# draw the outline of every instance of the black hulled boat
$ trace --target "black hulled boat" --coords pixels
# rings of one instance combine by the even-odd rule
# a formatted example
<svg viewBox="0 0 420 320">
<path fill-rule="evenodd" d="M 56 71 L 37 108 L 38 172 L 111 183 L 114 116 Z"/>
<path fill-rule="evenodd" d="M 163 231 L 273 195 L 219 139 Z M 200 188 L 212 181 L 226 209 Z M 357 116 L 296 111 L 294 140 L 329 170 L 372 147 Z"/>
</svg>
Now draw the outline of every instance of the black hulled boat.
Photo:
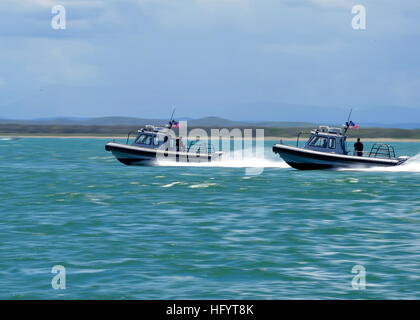
<svg viewBox="0 0 420 320">
<path fill-rule="evenodd" d="M 326 126 L 321 126 L 317 129 L 312 131 L 310 137 L 303 148 L 299 147 L 299 137 L 301 133 L 298 136 L 296 146 L 290 146 L 282 143 L 273 145 L 273 152 L 280 155 L 281 158 L 292 167 L 301 170 L 326 169 L 342 168 L 373 167 L 385 167 L 401 165 L 409 158 L 405 156 L 396 157 L 394 148 L 390 145 L 382 143 L 375 143 L 368 152 L 348 152 L 346 148 L 346 133 L 349 126 L 348 123 L 341 128 L 333 128 Z"/>
<path fill-rule="evenodd" d="M 120 162 L 126 165 L 152 165 L 156 164 L 160 161 L 181 162 L 209 162 L 221 159 L 222 152 L 215 152 L 213 146 L 199 140 L 190 142 L 186 147 L 180 138 L 176 138 L 170 131 L 170 128 L 148 125 L 139 130 L 136 139 L 129 145 L 130 132 L 125 144 L 110 142 L 105 145 L 106 151 L 110 151 Z"/>
</svg>

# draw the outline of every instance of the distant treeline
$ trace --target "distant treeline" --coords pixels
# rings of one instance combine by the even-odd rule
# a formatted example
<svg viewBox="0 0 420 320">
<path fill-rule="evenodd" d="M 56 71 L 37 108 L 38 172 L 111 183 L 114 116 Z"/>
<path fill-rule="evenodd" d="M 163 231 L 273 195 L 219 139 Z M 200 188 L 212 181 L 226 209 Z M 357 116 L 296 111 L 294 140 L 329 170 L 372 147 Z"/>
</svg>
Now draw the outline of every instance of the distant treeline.
<svg viewBox="0 0 420 320">
<path fill-rule="evenodd" d="M 87 135 L 110 136 L 126 136 L 129 131 L 137 132 L 140 127 L 119 125 L 119 126 L 96 125 L 92 126 L 84 125 L 43 125 L 21 124 L 0 124 L 0 135 Z M 374 138 L 416 139 L 420 139 L 420 129 L 404 129 L 382 128 L 362 128 L 358 130 L 348 130 L 349 137 Z M 310 133 L 309 128 L 285 127 L 283 128 L 263 128 L 265 136 L 289 138 L 295 137 L 300 132 Z M 255 129 L 260 129 L 256 127 L 239 127 L 239 129 L 253 129 L 255 137 Z M 203 127 L 203 128 L 210 136 L 211 127 Z M 194 129 L 194 126 L 187 129 Z M 212 127 L 215 129 L 223 129 L 219 128 Z"/>
</svg>

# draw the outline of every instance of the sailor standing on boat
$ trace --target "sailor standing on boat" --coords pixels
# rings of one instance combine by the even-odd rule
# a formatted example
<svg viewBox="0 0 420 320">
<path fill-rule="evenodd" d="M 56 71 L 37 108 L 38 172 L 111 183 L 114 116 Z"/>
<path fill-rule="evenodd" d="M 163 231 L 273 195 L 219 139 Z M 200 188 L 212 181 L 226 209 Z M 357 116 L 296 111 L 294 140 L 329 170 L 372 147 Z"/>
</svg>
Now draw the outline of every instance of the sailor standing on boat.
<svg viewBox="0 0 420 320">
<path fill-rule="evenodd" d="M 182 138 L 176 138 L 176 150 L 180 152 L 185 152 L 185 146 L 183 142 L 182 143 Z"/>
<path fill-rule="evenodd" d="M 354 150 L 356 151 L 356 155 L 359 156 L 363 156 L 363 144 L 364 143 L 360 142 L 360 138 L 357 138 L 357 142 L 354 145 Z"/>
</svg>

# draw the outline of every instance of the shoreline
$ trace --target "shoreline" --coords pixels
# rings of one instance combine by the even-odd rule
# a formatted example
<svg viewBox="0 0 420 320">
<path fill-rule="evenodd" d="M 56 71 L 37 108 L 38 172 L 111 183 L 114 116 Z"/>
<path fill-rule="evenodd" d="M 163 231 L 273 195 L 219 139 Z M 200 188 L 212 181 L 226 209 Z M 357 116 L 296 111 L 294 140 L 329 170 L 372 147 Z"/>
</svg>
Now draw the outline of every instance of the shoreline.
<svg viewBox="0 0 420 320">
<path fill-rule="evenodd" d="M 0 135 L 0 137 L 7 138 L 11 137 L 16 138 L 43 138 L 52 139 L 50 138 L 57 139 L 108 139 L 112 140 L 114 139 L 118 140 L 127 139 L 127 136 L 106 136 L 84 135 L 18 135 L 20 136 L 14 135 Z M 361 138 L 362 141 L 369 142 L 420 142 L 420 139 L 401 138 Z M 270 141 L 296 141 L 296 138 L 292 138 L 288 137 L 286 138 L 282 137 L 266 136 L 263 140 Z M 351 142 L 356 141 L 356 138 L 348 138 L 347 141 Z M 252 140 L 261 140 L 254 137 L 253 136 Z M 304 141 L 306 139 L 300 139 L 300 141 Z"/>
</svg>

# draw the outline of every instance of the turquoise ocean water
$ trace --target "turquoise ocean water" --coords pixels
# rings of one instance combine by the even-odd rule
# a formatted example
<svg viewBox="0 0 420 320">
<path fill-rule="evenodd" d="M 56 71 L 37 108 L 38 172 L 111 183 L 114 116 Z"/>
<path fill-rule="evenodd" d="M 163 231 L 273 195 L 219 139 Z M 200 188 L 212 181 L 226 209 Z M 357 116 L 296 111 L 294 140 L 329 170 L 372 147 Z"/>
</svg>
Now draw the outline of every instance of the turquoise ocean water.
<svg viewBox="0 0 420 320">
<path fill-rule="evenodd" d="M 290 168 L 271 152 L 272 142 L 266 142 L 266 159 L 225 161 L 216 165 L 129 167 L 122 165 L 104 150 L 105 139 L 22 139 L 15 141 L 0 141 L 0 299 L 295 299 L 300 298 L 401 299 L 420 298 L 420 143 L 394 143 L 399 154 L 415 156 L 406 166 L 390 169 L 378 169 L 330 171 L 298 171 Z M 66 269 L 66 290 L 54 290 L 51 286 L 53 265 L 63 265 Z M 366 290 L 354 290 L 351 283 L 354 276 L 351 271 L 356 264 L 366 269 Z M 245 167 L 267 166 L 260 175 L 252 175 Z"/>
</svg>

